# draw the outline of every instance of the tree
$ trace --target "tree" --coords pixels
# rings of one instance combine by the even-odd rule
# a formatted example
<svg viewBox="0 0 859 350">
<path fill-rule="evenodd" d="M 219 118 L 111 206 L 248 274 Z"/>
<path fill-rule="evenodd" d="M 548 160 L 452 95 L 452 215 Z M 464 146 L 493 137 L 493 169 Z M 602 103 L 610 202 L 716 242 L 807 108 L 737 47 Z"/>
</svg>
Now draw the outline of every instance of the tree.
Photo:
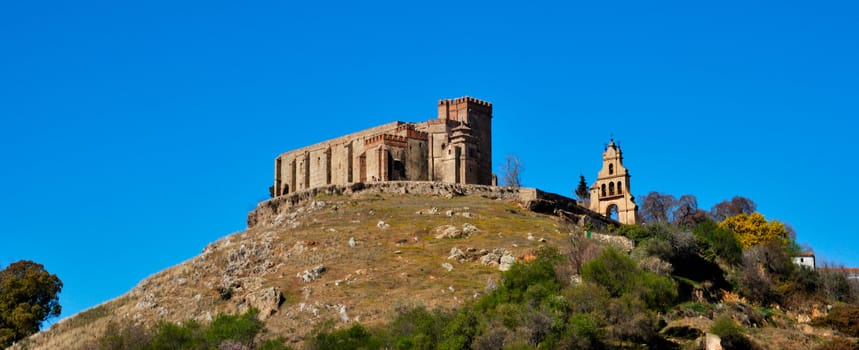
<svg viewBox="0 0 859 350">
<path fill-rule="evenodd" d="M 669 194 L 664 194 L 656 192 L 651 192 L 644 198 L 640 212 L 645 223 L 646 222 L 658 222 L 667 223 L 672 221 L 673 209 L 676 204 L 676 200 L 674 196 Z"/>
<path fill-rule="evenodd" d="M 577 197 L 580 201 L 585 202 L 589 201 L 590 198 L 589 189 L 584 176 L 580 174 L 580 180 L 577 187 L 575 191 L 575 193 Z"/>
<path fill-rule="evenodd" d="M 749 214 L 742 213 L 728 217 L 719 223 L 719 227 L 725 228 L 729 229 L 735 233 L 738 241 L 746 248 L 750 247 L 754 245 L 764 244 L 777 239 L 781 240 L 785 243 L 789 243 L 788 233 L 784 224 L 776 220 L 767 221 L 763 215 L 757 212 Z"/>
<path fill-rule="evenodd" d="M 40 324 L 49 318 L 59 316 L 61 309 L 58 299 L 58 295 L 62 288 L 62 283 L 57 276 L 46 271 L 43 265 L 27 260 L 21 260 L 10 265 L 0 272 L 0 346 L 5 347 L 15 342 L 39 331 Z"/>
<path fill-rule="evenodd" d="M 707 212 L 700 210 L 698 207 L 697 198 L 693 195 L 687 194 L 682 196 L 676 201 L 673 213 L 673 223 L 678 226 L 688 227 L 692 227 L 709 219 Z"/>
<path fill-rule="evenodd" d="M 508 155 L 506 158 L 506 164 L 501 167 L 502 174 L 504 182 L 504 185 L 513 188 L 517 188 L 521 187 L 521 174 L 523 167 L 518 157 L 514 155 Z"/>
<path fill-rule="evenodd" d="M 718 222 L 722 221 L 728 217 L 735 216 L 741 214 L 752 214 L 756 208 L 756 204 L 750 199 L 739 196 L 735 196 L 730 200 L 726 200 L 715 205 L 711 209 L 711 214 L 714 220 Z"/>
</svg>

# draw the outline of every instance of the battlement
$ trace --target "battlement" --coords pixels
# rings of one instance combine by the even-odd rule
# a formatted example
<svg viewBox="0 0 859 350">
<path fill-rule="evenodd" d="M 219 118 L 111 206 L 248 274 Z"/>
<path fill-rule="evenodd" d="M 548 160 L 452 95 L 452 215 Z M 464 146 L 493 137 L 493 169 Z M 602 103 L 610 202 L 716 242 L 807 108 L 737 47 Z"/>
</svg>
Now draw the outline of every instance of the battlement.
<svg viewBox="0 0 859 350">
<path fill-rule="evenodd" d="M 422 132 L 415 129 L 415 124 L 405 124 L 400 126 L 396 128 L 396 133 L 399 134 L 405 133 L 405 137 L 409 139 L 415 139 L 422 140 L 426 141 L 428 139 L 428 135 L 426 132 Z"/>
<path fill-rule="evenodd" d="M 491 108 L 493 103 L 486 101 L 471 97 L 466 96 L 462 97 L 453 99 L 447 99 L 439 100 L 438 104 L 440 105 L 454 103 L 454 104 L 467 103 L 472 103 L 483 106 Z"/>
<path fill-rule="evenodd" d="M 407 147 L 408 142 L 408 138 L 404 136 L 393 135 L 387 134 L 382 134 L 366 138 L 364 142 L 365 147 L 367 147 L 379 144 L 384 144 L 403 148 Z"/>
</svg>

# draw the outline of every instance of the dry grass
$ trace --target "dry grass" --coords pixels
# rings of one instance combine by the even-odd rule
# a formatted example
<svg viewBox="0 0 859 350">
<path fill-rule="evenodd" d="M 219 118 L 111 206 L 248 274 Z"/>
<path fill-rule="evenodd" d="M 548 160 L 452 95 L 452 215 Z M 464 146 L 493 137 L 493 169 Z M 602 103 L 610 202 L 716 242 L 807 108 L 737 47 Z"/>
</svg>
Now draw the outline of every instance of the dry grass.
<svg viewBox="0 0 859 350">
<path fill-rule="evenodd" d="M 177 322 L 194 319 L 205 322 L 219 312 L 238 312 L 251 305 L 247 296 L 268 287 L 275 287 L 284 293 L 286 301 L 267 321 L 269 336 L 281 336 L 297 341 L 317 323 L 329 319 L 339 320 L 340 307 L 344 305 L 350 320 L 372 325 L 387 320 L 396 305 L 411 304 L 448 308 L 457 307 L 483 294 L 488 278 L 499 279 L 499 270 L 473 262 L 460 263 L 446 258 L 452 247 L 485 249 L 504 248 L 520 256 L 538 249 L 540 244 L 563 244 L 568 236 L 561 232 L 556 218 L 522 210 L 515 203 L 470 196 L 448 198 L 401 194 L 357 194 L 350 196 L 321 196 L 316 199 L 325 202 L 324 206 L 309 204 L 291 209 L 294 220 L 284 219 L 279 226 L 260 227 L 231 235 L 209 245 L 203 254 L 148 278 L 122 297 L 58 323 L 49 330 L 31 338 L 26 349 L 77 348 L 102 333 L 108 322 L 131 322 L 150 325 L 162 319 Z M 481 230 L 469 237 L 454 239 L 434 239 L 435 228 L 445 224 L 461 227 L 465 222 L 475 226 Z M 304 283 L 295 274 L 322 263 L 327 269 L 320 280 Z M 239 281 L 231 299 L 222 301 L 218 288 L 229 278 Z M 537 238 L 547 238 L 547 243 L 527 239 L 528 232 Z M 357 246 L 351 249 L 347 243 L 350 237 L 356 238 Z M 448 272 L 440 264 L 450 262 L 455 268 Z M 246 255 L 234 261 L 229 259 L 240 254 L 243 246 Z M 377 227 L 380 220 L 388 224 L 387 228 Z M 238 270 L 230 270 L 230 265 L 241 265 Z M 302 253 L 295 247 L 301 245 L 306 248 Z M 438 208 L 435 214 L 429 214 L 431 208 Z"/>
</svg>

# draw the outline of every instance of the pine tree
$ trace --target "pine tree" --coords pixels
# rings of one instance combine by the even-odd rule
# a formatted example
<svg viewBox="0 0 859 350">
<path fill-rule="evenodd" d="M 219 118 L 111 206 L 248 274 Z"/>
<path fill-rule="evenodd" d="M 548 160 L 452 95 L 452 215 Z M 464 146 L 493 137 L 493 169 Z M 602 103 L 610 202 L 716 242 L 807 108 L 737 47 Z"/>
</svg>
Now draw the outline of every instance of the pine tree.
<svg viewBox="0 0 859 350">
<path fill-rule="evenodd" d="M 584 176 L 580 174 L 580 180 L 578 185 L 575 191 L 575 193 L 579 200 L 584 201 L 588 201 L 589 199 L 589 190 Z"/>
</svg>

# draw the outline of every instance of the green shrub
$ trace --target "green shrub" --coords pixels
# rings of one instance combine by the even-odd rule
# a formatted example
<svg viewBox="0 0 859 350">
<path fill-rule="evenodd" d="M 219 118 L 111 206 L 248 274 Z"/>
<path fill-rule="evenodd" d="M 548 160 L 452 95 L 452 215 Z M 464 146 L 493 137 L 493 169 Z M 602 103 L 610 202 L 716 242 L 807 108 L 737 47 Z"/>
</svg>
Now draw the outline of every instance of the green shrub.
<svg viewBox="0 0 859 350">
<path fill-rule="evenodd" d="M 275 339 L 270 339 L 263 341 L 257 349 L 260 350 L 291 350 L 291 348 L 283 344 L 288 340 L 281 338 L 277 338 Z"/>
<path fill-rule="evenodd" d="M 153 336 L 149 343 L 149 348 L 153 350 L 192 349 L 198 349 L 203 347 L 203 338 L 200 333 L 201 328 L 199 324 L 193 321 L 189 321 L 182 325 L 169 322 L 162 322 L 157 325 Z"/>
<path fill-rule="evenodd" d="M 318 333 L 308 341 L 306 345 L 308 349 L 326 350 L 330 349 L 335 350 L 382 349 L 382 342 L 371 334 L 368 330 L 359 324 L 355 324 L 349 328 L 327 332 L 323 331 Z"/>
<path fill-rule="evenodd" d="M 527 300 L 532 304 L 537 304 L 548 295 L 553 294 L 560 290 L 560 283 L 556 280 L 555 265 L 561 260 L 560 256 L 554 248 L 544 247 L 537 253 L 537 259 L 528 263 L 521 263 L 513 264 L 510 270 L 505 273 L 497 289 L 486 297 L 482 298 L 478 304 L 479 310 L 489 310 L 500 304 L 507 303 L 520 303 Z"/>
<path fill-rule="evenodd" d="M 727 316 L 721 316 L 714 320 L 714 321 L 710 328 L 710 332 L 724 338 L 729 335 L 742 335 L 744 328 L 731 318 Z"/>
<path fill-rule="evenodd" d="M 238 315 L 219 314 L 210 325 L 204 326 L 193 320 L 180 324 L 164 321 L 160 322 L 150 330 L 131 324 L 119 325 L 110 323 L 100 338 L 94 344 L 88 344 L 85 348 L 95 348 L 103 350 L 191 350 L 216 349 L 231 345 L 249 349 L 255 349 L 254 339 L 263 329 L 263 323 L 257 319 L 259 311 L 253 308 L 242 314 Z M 289 349 L 283 345 L 283 340 L 271 340 L 261 344 L 259 348 L 270 350 Z"/>
<path fill-rule="evenodd" d="M 262 330 L 263 326 L 262 322 L 258 320 L 259 309 L 251 308 L 245 313 L 238 315 L 219 314 L 205 330 L 204 337 L 209 344 L 216 346 L 226 341 L 231 340 L 247 346 L 252 346 L 255 336 Z"/>
<path fill-rule="evenodd" d="M 479 330 L 479 319 L 477 314 L 469 308 L 465 308 L 456 314 L 452 321 L 443 329 L 443 338 L 439 344 L 438 349 L 447 349 L 451 350 L 466 349 L 470 347 Z"/>
<path fill-rule="evenodd" d="M 576 285 L 569 286 L 562 291 L 564 298 L 570 304 L 570 313 L 590 313 L 599 312 L 605 310 L 610 298 L 608 291 L 598 284 L 591 282 L 586 282 Z"/>
<path fill-rule="evenodd" d="M 632 258 L 614 249 L 606 249 L 601 255 L 583 266 L 583 278 L 604 287 L 612 297 L 619 297 L 629 293 L 636 294 L 650 309 L 663 310 L 674 304 L 677 297 L 677 288 L 675 282 L 668 278 L 640 269 Z"/>
<path fill-rule="evenodd" d="M 560 343 L 561 347 L 569 349 L 599 349 L 604 348 L 603 339 L 605 335 L 605 331 L 601 326 L 599 321 L 591 314 L 579 313 L 570 317 L 566 334 Z"/>
<path fill-rule="evenodd" d="M 452 317 L 451 313 L 440 310 L 436 310 L 432 312 L 427 311 L 424 307 L 411 307 L 398 310 L 396 316 L 387 326 L 388 332 L 396 349 L 430 349 L 434 348 L 441 338 L 444 327 L 451 321 Z"/>
<path fill-rule="evenodd" d="M 734 233 L 730 230 L 720 227 L 715 223 L 711 221 L 705 221 L 696 226 L 692 233 L 698 246 L 699 251 L 706 257 L 712 261 L 720 260 L 730 265 L 735 266 L 740 264 L 742 260 L 742 246 L 737 239 Z"/>
<path fill-rule="evenodd" d="M 626 237 L 631 239 L 637 244 L 648 238 L 652 237 L 652 233 L 643 226 L 641 225 L 622 225 L 619 230 L 619 234 Z"/>
<path fill-rule="evenodd" d="M 612 297 L 617 297 L 631 290 L 631 281 L 635 280 L 636 274 L 640 272 L 634 260 L 614 248 L 610 248 L 603 251 L 601 255 L 584 265 L 582 269 L 582 275 L 585 280 L 591 281 L 600 285 L 606 289 Z"/>
</svg>

